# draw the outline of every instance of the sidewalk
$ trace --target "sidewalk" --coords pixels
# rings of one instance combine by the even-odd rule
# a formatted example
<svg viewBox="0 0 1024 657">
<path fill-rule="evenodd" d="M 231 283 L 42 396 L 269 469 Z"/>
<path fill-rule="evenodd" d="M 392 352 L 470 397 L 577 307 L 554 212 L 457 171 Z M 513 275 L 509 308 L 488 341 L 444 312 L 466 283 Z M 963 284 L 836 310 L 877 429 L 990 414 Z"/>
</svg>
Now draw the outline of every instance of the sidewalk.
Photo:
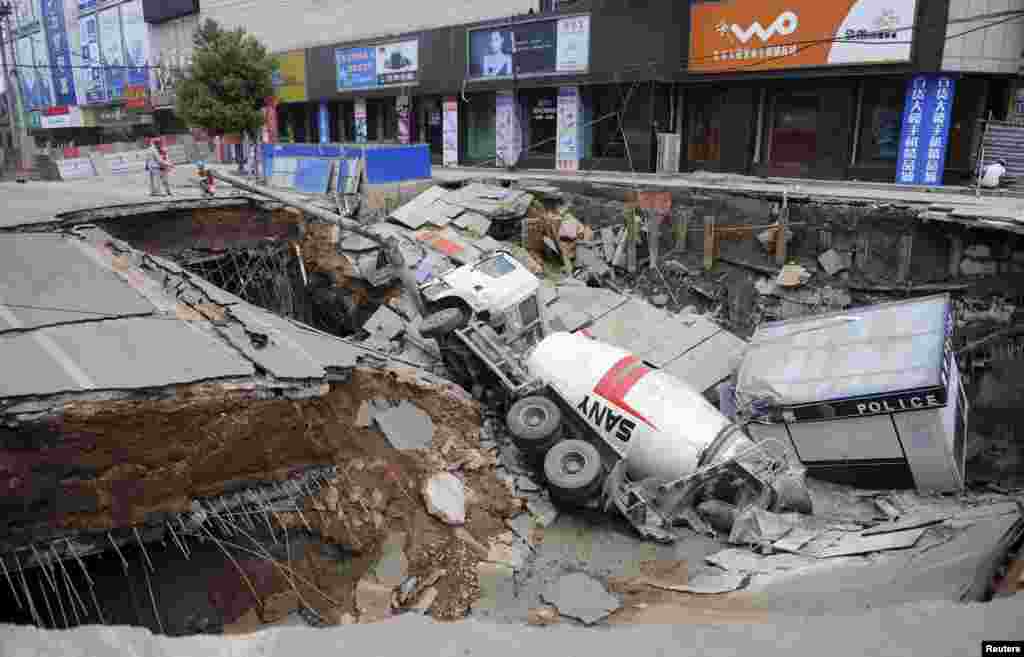
<svg viewBox="0 0 1024 657">
<path fill-rule="evenodd" d="M 165 201 L 170 199 L 150 196 L 148 174 L 140 173 L 66 181 L 29 181 L 23 184 L 12 181 L 0 182 L 0 204 L 5 210 L 0 216 L 0 229 L 23 225 L 52 222 L 59 214 L 81 210 L 116 205 Z M 195 165 L 178 165 L 169 177 L 175 199 L 193 199 L 202 197 L 198 187 L 190 182 L 195 176 Z"/>
<path fill-rule="evenodd" d="M 976 197 L 973 191 L 962 187 L 944 187 L 936 189 L 900 186 L 895 184 L 785 179 L 768 179 L 732 174 L 716 174 L 704 172 L 685 174 L 659 174 L 608 172 L 559 172 L 548 170 L 518 170 L 513 172 L 492 168 L 434 167 L 433 176 L 438 182 L 454 182 L 484 178 L 524 181 L 531 180 L 554 183 L 596 184 L 633 187 L 637 186 L 668 190 L 681 190 L 731 192 L 780 201 L 785 194 L 790 200 L 812 200 L 918 206 L 918 210 L 948 215 L 954 220 L 993 221 L 1024 225 L 1024 198 L 992 194 Z"/>
</svg>

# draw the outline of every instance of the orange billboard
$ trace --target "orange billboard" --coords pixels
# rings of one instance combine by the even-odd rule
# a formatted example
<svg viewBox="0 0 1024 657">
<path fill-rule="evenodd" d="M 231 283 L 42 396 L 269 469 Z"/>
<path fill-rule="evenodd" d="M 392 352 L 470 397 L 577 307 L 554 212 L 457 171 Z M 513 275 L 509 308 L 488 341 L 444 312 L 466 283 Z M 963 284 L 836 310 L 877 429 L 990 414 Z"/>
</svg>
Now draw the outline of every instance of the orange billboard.
<svg viewBox="0 0 1024 657">
<path fill-rule="evenodd" d="M 707 0 L 691 4 L 691 30 L 688 71 L 713 73 L 787 69 L 808 67 L 906 62 L 910 60 L 917 0 Z"/>
</svg>

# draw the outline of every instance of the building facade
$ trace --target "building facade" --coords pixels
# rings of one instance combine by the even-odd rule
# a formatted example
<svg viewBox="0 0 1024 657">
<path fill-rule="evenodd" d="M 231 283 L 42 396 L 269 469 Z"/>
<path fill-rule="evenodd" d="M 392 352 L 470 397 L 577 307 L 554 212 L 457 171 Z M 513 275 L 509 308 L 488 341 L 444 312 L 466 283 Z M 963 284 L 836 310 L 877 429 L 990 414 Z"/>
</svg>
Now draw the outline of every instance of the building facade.
<svg viewBox="0 0 1024 657">
<path fill-rule="evenodd" d="M 984 119 L 1024 120 L 1021 56 L 1024 51 L 1024 0 L 850 0 L 828 3 L 812 0 L 574 0 L 558 2 L 478 0 L 396 7 L 366 0 L 272 2 L 268 0 L 62 0 L 17 0 L 14 53 L 27 125 L 50 137 L 97 141 L 186 130 L 173 113 L 173 76 L 188 65 L 195 27 L 206 18 L 248 30 L 281 59 L 264 133 L 267 142 L 427 142 L 437 164 L 487 165 L 574 170 L 657 170 L 659 134 L 676 134 L 679 168 L 760 175 L 914 182 L 918 184 L 954 183 L 969 178 L 974 170 Z"/>
</svg>

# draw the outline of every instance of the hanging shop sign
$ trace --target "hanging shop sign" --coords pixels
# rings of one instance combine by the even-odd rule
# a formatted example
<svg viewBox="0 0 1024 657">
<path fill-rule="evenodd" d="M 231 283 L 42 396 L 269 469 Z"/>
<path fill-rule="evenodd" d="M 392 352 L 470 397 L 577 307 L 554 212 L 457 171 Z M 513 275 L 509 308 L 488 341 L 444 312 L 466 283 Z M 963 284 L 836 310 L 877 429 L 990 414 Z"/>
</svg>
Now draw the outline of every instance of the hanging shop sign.
<svg viewBox="0 0 1024 657">
<path fill-rule="evenodd" d="M 458 163 L 458 100 L 454 97 L 445 97 L 443 105 L 443 157 L 442 162 L 443 166 L 456 166 Z"/>
<path fill-rule="evenodd" d="M 904 108 L 897 166 L 896 182 L 901 184 L 942 185 L 955 90 L 955 80 L 948 76 L 928 74 L 914 76 L 908 83 Z"/>
<path fill-rule="evenodd" d="M 122 27 L 125 47 L 126 81 L 126 97 L 129 88 L 134 87 L 148 88 L 150 84 L 149 70 L 147 65 L 150 58 L 150 38 L 149 25 L 145 22 L 141 0 L 135 0 L 120 5 Z"/>
<path fill-rule="evenodd" d="M 398 119 L 398 141 L 402 144 L 409 144 L 411 140 L 411 117 L 412 113 L 411 98 L 405 95 L 396 97 L 396 111 Z"/>
<path fill-rule="evenodd" d="M 496 97 L 496 153 L 498 166 L 514 166 L 520 157 L 522 147 L 522 135 L 515 96 L 512 92 L 499 92 Z"/>
<path fill-rule="evenodd" d="M 305 50 L 297 50 L 278 55 L 278 69 L 274 72 L 272 80 L 275 96 L 281 103 L 307 102 L 306 72 L 306 55 Z"/>
<path fill-rule="evenodd" d="M 357 143 L 365 143 L 367 140 L 367 107 L 365 99 L 356 99 L 354 103 L 354 125 L 355 139 Z"/>
<path fill-rule="evenodd" d="M 125 107 L 131 109 L 146 109 L 148 104 L 147 90 L 147 86 L 139 85 L 128 85 L 125 89 Z"/>
<path fill-rule="evenodd" d="M 22 72 L 31 79 L 30 86 L 32 97 L 31 109 L 40 110 L 46 107 L 58 104 L 54 102 L 53 88 L 52 83 L 53 79 L 50 71 L 48 50 L 44 33 L 40 30 L 27 39 L 31 42 L 32 57 L 28 59 L 19 59 L 19 62 L 27 61 L 32 63 L 31 70 Z"/>
<path fill-rule="evenodd" d="M 544 19 L 470 30 L 468 34 L 469 68 L 468 77 L 472 79 L 527 77 L 585 72 L 589 69 L 590 24 L 589 14 L 553 19 Z"/>
<path fill-rule="evenodd" d="M 917 4 L 917 0 L 836 0 L 829 2 L 818 0 L 704 0 L 691 3 L 689 60 L 688 69 L 692 72 L 722 72 L 788 69 L 821 66 L 906 62 L 910 60 Z"/>
<path fill-rule="evenodd" d="M 557 150 L 556 169 L 563 171 L 578 171 L 580 162 L 580 131 L 579 127 L 580 105 L 579 88 L 575 86 L 559 87 L 558 95 L 557 116 Z"/>
<path fill-rule="evenodd" d="M 42 0 L 41 5 L 42 19 L 47 37 L 47 42 L 49 58 L 52 64 L 51 75 L 54 93 L 54 103 L 58 105 L 76 105 L 77 101 L 74 75 L 72 65 L 71 52 L 65 20 L 63 0 Z"/>
<path fill-rule="evenodd" d="M 139 124 L 151 124 L 153 120 L 152 114 L 145 114 L 130 112 L 127 108 L 120 106 L 106 108 L 100 109 L 95 112 L 95 121 L 97 126 L 104 127 L 124 127 Z"/>
<path fill-rule="evenodd" d="M 46 129 L 81 127 L 85 126 L 82 112 L 80 108 L 76 106 L 60 106 L 47 108 L 41 112 L 41 128 Z"/>
<path fill-rule="evenodd" d="M 99 34 L 100 65 L 104 72 L 107 94 L 106 101 L 114 101 L 122 99 L 124 95 L 126 77 L 125 72 L 125 59 L 121 30 L 119 7 L 112 7 L 98 13 Z"/>
<path fill-rule="evenodd" d="M 418 39 L 364 47 L 348 48 L 340 48 L 335 51 L 337 91 L 346 91 L 418 84 Z"/>
<path fill-rule="evenodd" d="M 104 69 L 100 66 L 101 58 L 99 43 L 99 23 L 96 14 L 81 17 L 79 21 L 81 38 L 82 60 L 84 65 L 88 66 L 82 79 L 84 84 L 84 103 L 98 103 L 106 101 L 106 84 Z"/>
</svg>

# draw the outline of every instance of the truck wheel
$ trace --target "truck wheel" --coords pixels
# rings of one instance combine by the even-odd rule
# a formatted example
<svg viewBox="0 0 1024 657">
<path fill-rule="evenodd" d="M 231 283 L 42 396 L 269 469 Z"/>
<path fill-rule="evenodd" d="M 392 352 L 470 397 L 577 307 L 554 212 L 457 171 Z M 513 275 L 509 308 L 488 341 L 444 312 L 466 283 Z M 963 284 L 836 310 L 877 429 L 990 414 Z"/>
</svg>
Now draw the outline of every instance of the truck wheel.
<svg viewBox="0 0 1024 657">
<path fill-rule="evenodd" d="M 602 476 L 602 462 L 598 449 L 586 441 L 570 439 L 559 442 L 548 451 L 544 461 L 544 471 L 550 492 L 554 498 L 564 502 L 575 503 L 584 503 L 600 490 Z"/>
<path fill-rule="evenodd" d="M 463 311 L 457 308 L 446 308 L 425 316 L 420 324 L 419 331 L 421 335 L 427 338 L 437 339 L 447 335 L 464 325 L 467 319 Z"/>
<path fill-rule="evenodd" d="M 553 401 L 543 396 L 530 396 L 519 400 L 513 404 L 506 417 L 506 423 L 516 446 L 530 457 L 541 457 L 561 438 L 561 411 Z"/>
</svg>

